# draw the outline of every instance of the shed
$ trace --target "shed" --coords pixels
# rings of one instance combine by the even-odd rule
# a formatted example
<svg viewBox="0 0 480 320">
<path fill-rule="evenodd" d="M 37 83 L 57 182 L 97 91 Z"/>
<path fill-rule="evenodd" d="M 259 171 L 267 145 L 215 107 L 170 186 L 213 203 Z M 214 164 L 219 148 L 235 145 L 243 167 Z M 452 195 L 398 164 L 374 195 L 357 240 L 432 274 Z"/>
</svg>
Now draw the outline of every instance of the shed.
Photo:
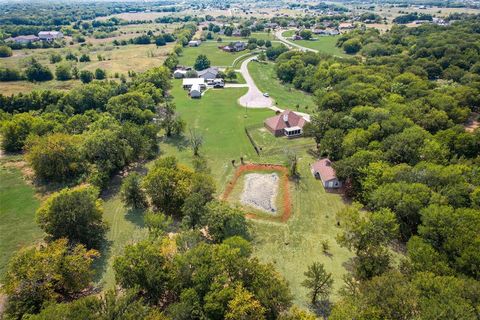
<svg viewBox="0 0 480 320">
<path fill-rule="evenodd" d="M 324 188 L 335 189 L 342 187 L 342 182 L 337 178 L 336 173 L 332 166 L 332 162 L 328 158 L 324 158 L 317 161 L 311 165 L 311 170 L 314 177 L 321 180 Z"/>
<path fill-rule="evenodd" d="M 190 89 L 189 94 L 191 98 L 200 98 L 201 96 L 201 90 L 200 85 L 196 84 L 193 84 Z"/>
</svg>

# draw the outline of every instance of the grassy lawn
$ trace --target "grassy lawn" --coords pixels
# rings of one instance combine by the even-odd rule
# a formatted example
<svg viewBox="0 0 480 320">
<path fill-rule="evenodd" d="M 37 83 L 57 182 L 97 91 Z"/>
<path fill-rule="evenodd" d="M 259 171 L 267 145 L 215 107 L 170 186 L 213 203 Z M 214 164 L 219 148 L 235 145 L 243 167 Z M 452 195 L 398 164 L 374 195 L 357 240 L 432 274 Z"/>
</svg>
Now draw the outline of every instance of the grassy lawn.
<svg viewBox="0 0 480 320">
<path fill-rule="evenodd" d="M 2 278 L 8 261 L 12 255 L 14 253 L 23 246 L 27 246 L 42 238 L 43 232 L 37 225 L 35 221 L 35 212 L 39 205 L 39 201 L 35 196 L 35 191 L 33 187 L 25 182 L 20 169 L 0 163 L 0 218 L 1 222 L 0 227 L 0 279 Z"/>
<path fill-rule="evenodd" d="M 254 151 L 244 132 L 244 125 L 256 127 L 253 131 L 254 139 L 260 144 L 264 144 L 277 149 L 284 147 L 297 150 L 301 179 L 297 184 L 291 183 L 291 194 L 293 206 L 293 213 L 288 223 L 280 223 L 255 220 L 250 220 L 255 239 L 255 254 L 263 261 L 273 263 L 289 282 L 297 304 L 306 306 L 306 292 L 302 287 L 303 273 L 311 262 L 319 261 L 325 264 L 326 269 L 334 274 L 335 282 L 335 290 L 342 286 L 341 276 L 346 272 L 343 265 L 351 256 L 347 249 L 339 248 L 334 239 L 337 232 L 335 213 L 345 205 L 339 195 L 326 193 L 320 182 L 314 179 L 309 170 L 309 166 L 314 160 L 306 151 L 306 146 L 312 145 L 310 140 L 302 138 L 289 140 L 274 137 L 264 132 L 260 127 L 265 118 L 273 115 L 272 111 L 265 109 L 245 109 L 238 106 L 236 100 L 247 91 L 243 88 L 210 90 L 199 100 L 192 100 L 182 88 L 179 81 L 175 79 L 172 93 L 178 111 L 187 124 L 187 132 L 191 127 L 203 135 L 205 141 L 200 153 L 207 159 L 212 174 L 217 182 L 218 195 L 223 192 L 226 182 L 232 178 L 234 170 L 230 160 L 235 159 L 238 164 L 241 155 L 246 161 L 283 164 L 286 156 L 281 152 L 270 153 L 265 152 L 258 156 Z M 191 165 L 192 153 L 184 139 L 168 139 L 161 143 L 161 152 L 165 155 L 174 155 L 183 163 Z M 328 255 L 322 254 L 321 241 L 328 239 L 331 249 Z"/>
<path fill-rule="evenodd" d="M 292 40 L 292 42 L 297 44 L 301 46 L 317 50 L 320 52 L 340 56 L 350 56 L 345 54 L 341 48 L 336 47 L 336 43 L 339 37 L 340 36 L 320 36 L 314 35 L 314 40 Z M 282 36 L 287 37 L 291 37 L 295 34 L 295 30 L 289 30 L 282 33 Z"/>
<path fill-rule="evenodd" d="M 234 61 L 237 58 L 248 53 L 250 51 L 246 50 L 239 52 L 231 53 L 225 52 L 218 48 L 219 46 L 228 44 L 228 42 L 207 41 L 202 43 L 199 47 L 185 47 L 179 59 L 179 64 L 187 66 L 193 66 L 198 55 L 205 54 L 211 62 L 211 66 L 230 66 Z"/>
<path fill-rule="evenodd" d="M 279 108 L 296 110 L 296 105 L 300 104 L 299 111 L 308 112 L 314 109 L 315 104 L 311 95 L 296 89 L 290 85 L 286 85 L 280 82 L 277 77 L 274 68 L 274 64 L 270 63 L 264 64 L 263 63 L 251 62 L 248 66 L 249 71 L 259 89 L 263 92 L 268 92 L 270 96 Z"/>
<path fill-rule="evenodd" d="M 258 40 L 275 40 L 276 38 L 273 32 L 269 33 L 265 32 L 253 32 L 248 38 L 228 36 L 214 34 L 214 39 L 221 38 L 223 42 L 236 41 L 247 41 L 249 37 L 250 38 L 254 38 Z"/>
</svg>

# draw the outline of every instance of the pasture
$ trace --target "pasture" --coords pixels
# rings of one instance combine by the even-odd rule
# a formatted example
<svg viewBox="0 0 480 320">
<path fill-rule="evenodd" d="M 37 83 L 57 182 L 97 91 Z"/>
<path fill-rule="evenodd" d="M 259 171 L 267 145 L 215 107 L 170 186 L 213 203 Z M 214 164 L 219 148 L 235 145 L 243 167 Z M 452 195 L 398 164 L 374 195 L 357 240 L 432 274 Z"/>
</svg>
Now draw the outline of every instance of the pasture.
<svg viewBox="0 0 480 320">
<path fill-rule="evenodd" d="M 258 88 L 263 92 L 268 92 L 270 96 L 274 101 L 277 106 L 283 109 L 289 109 L 297 112 L 296 106 L 299 105 L 298 111 L 305 112 L 307 113 L 315 108 L 315 103 L 312 96 L 302 91 L 296 89 L 290 84 L 283 84 L 278 78 L 275 71 L 273 63 L 264 63 L 252 62 L 248 64 L 248 69 Z"/>
<path fill-rule="evenodd" d="M 246 50 L 239 52 L 232 52 L 234 53 L 225 52 L 218 47 L 221 46 L 228 45 L 229 42 L 205 41 L 198 47 L 185 47 L 182 53 L 179 57 L 179 64 L 186 66 L 193 66 L 199 54 L 205 54 L 210 61 L 212 66 L 220 66 L 224 67 L 231 66 L 236 58 L 249 53 L 251 51 Z"/>
</svg>

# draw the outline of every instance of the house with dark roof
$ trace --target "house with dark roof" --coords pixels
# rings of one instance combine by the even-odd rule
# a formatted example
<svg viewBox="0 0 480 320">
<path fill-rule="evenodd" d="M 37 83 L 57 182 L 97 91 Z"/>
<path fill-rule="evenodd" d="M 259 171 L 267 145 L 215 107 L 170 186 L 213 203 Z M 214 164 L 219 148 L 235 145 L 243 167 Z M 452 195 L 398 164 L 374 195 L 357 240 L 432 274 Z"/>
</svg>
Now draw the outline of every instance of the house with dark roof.
<svg viewBox="0 0 480 320">
<path fill-rule="evenodd" d="M 332 166 L 332 162 L 329 159 L 325 158 L 317 161 L 311 165 L 311 170 L 314 177 L 321 180 L 324 188 L 335 189 L 342 187 L 342 182 L 337 178 L 335 170 Z"/>
<path fill-rule="evenodd" d="M 235 42 L 226 46 L 220 47 L 223 51 L 230 52 L 237 52 L 245 50 L 247 48 L 247 44 L 244 42 L 238 41 L 236 42 Z"/>
<path fill-rule="evenodd" d="M 266 129 L 270 131 L 274 136 L 278 137 L 282 136 L 293 137 L 299 136 L 303 134 L 303 128 L 307 121 L 305 118 L 299 115 L 294 112 L 289 110 L 286 110 L 281 113 L 273 117 L 269 118 L 264 121 L 264 125 Z"/>
<path fill-rule="evenodd" d="M 209 80 L 218 78 L 218 72 L 219 74 L 218 68 L 212 67 L 205 69 L 197 72 L 199 78 L 202 78 L 206 80 Z"/>
</svg>

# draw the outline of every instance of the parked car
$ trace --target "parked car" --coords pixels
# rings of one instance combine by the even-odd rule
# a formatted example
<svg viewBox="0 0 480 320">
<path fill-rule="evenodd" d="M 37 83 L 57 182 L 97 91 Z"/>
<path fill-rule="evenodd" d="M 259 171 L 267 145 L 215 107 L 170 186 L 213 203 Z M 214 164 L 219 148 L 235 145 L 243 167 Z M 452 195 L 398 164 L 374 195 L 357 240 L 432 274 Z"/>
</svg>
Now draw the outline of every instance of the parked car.
<svg viewBox="0 0 480 320">
<path fill-rule="evenodd" d="M 265 97 L 269 97 L 269 93 L 265 93 L 267 92 L 263 93 L 264 98 Z"/>
</svg>

